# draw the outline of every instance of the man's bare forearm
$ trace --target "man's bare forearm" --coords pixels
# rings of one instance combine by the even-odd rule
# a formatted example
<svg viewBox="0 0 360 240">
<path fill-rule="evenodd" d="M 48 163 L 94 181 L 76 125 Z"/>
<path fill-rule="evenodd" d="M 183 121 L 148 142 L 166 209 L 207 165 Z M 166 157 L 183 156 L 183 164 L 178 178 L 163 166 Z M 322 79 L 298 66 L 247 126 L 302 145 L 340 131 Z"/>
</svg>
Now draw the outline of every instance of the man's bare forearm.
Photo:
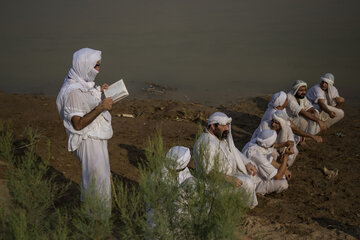
<svg viewBox="0 0 360 240">
<path fill-rule="evenodd" d="M 304 116 L 306 118 L 316 122 L 320 121 L 321 120 L 314 115 L 309 112 L 304 110 L 305 109 L 302 109 L 299 114 L 300 115 Z"/>
<path fill-rule="evenodd" d="M 318 103 L 322 110 L 329 114 L 332 112 L 328 109 L 328 108 L 324 101 L 325 100 L 320 99 L 318 102 Z"/>
<path fill-rule="evenodd" d="M 281 160 L 281 164 L 277 163 L 274 159 L 272 162 L 273 166 L 278 169 L 277 173 L 274 177 L 274 179 L 279 180 L 281 180 L 283 177 L 287 168 L 287 163 L 289 155 L 285 153 L 284 155 L 283 153 Z"/>
<path fill-rule="evenodd" d="M 73 125 L 74 129 L 78 131 L 81 130 L 87 126 L 93 121 L 95 120 L 97 116 L 101 114 L 103 111 L 103 109 L 101 105 L 99 105 L 96 107 L 91 111 L 82 117 L 78 116 L 73 116 L 71 120 Z"/>
<path fill-rule="evenodd" d="M 291 125 L 290 126 L 294 134 L 302 137 L 307 137 L 312 138 L 312 135 L 304 131 L 303 131 L 299 128 L 291 121 L 290 120 Z"/>
</svg>

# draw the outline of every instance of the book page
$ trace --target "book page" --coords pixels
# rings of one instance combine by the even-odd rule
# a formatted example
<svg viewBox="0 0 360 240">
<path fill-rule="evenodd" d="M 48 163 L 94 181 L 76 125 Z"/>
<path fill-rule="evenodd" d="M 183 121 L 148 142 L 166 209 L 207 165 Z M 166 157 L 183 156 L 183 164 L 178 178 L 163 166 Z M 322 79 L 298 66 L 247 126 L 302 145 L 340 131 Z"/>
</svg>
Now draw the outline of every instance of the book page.
<svg viewBox="0 0 360 240">
<path fill-rule="evenodd" d="M 118 81 L 109 86 L 109 88 L 108 89 L 104 89 L 104 93 L 105 97 L 110 97 L 112 98 L 114 103 L 115 103 L 124 98 L 128 96 L 129 94 L 127 90 L 123 80 L 122 79 Z"/>
</svg>

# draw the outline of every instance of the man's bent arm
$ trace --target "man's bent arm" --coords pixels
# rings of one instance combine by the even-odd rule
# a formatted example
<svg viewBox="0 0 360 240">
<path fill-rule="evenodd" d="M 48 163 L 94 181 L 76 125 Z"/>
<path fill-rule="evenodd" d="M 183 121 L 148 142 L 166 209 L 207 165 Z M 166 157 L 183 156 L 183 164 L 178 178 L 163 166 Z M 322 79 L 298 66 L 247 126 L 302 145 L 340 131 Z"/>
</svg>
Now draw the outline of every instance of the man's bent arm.
<svg viewBox="0 0 360 240">
<path fill-rule="evenodd" d="M 299 113 L 299 115 L 301 115 L 306 118 L 316 122 L 319 123 L 319 121 L 322 121 L 314 115 L 309 112 L 310 111 L 306 111 L 303 109 L 301 109 Z"/>
<path fill-rule="evenodd" d="M 104 111 L 109 110 L 107 111 L 111 110 L 112 106 L 112 99 L 110 98 L 105 98 L 101 103 L 101 104 L 96 107 L 91 111 L 82 117 L 78 116 L 73 116 L 71 119 L 72 124 L 75 130 L 79 131 L 80 130 L 81 130 L 87 126 L 100 114 Z"/>
<path fill-rule="evenodd" d="M 292 121 L 290 121 L 291 125 L 290 126 L 294 134 L 298 135 L 298 136 L 311 138 L 317 142 L 322 142 L 322 138 L 320 136 L 316 136 L 301 130 L 301 129 L 296 126 Z"/>
<path fill-rule="evenodd" d="M 274 159 L 272 162 L 272 165 L 276 168 L 278 169 L 277 173 L 274 177 L 274 179 L 279 180 L 281 180 L 283 177 L 287 168 L 287 163 L 289 156 L 289 154 L 285 152 L 283 155 L 282 159 L 282 163 L 281 164 L 277 163 Z"/>
<path fill-rule="evenodd" d="M 328 108 L 326 103 L 325 105 L 325 101 L 324 99 L 320 99 L 319 98 L 318 103 L 322 110 L 329 114 L 330 116 L 331 112 Z"/>
</svg>

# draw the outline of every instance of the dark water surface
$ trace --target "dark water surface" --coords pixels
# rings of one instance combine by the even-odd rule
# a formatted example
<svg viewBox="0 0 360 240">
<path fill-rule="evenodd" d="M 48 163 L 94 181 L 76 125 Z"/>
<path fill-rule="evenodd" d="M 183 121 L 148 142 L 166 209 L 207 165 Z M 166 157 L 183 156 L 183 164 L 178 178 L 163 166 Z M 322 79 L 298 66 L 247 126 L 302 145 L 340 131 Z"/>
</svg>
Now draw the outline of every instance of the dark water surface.
<svg viewBox="0 0 360 240">
<path fill-rule="evenodd" d="M 1 38 L 1 73 L 0 90 L 12 92 L 41 93 L 56 95 L 71 64 L 73 51 L 83 47 L 90 47 L 104 51 L 101 72 L 97 79 L 101 83 L 111 83 L 123 77 L 131 96 L 143 96 L 148 81 L 174 89 L 171 96 L 183 100 L 188 98 L 195 101 L 214 103 L 283 90 L 288 91 L 295 79 L 303 79 L 311 85 L 316 84 L 323 73 L 332 72 L 335 76 L 335 82 L 341 94 L 355 103 L 360 102 L 358 72 L 360 61 L 360 0 L 322 1 L 262 0 L 258 1 L 226 0 L 126 0 L 88 1 L 84 0 L 62 1 L 8 1 L 1 4 L 0 14 Z"/>
</svg>

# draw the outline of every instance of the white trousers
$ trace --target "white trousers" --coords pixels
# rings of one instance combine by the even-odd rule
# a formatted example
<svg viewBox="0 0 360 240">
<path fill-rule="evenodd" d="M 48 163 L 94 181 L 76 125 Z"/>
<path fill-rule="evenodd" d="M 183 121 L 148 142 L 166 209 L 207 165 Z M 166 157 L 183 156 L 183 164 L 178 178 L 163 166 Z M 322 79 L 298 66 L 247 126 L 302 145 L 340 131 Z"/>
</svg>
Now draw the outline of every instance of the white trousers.
<svg viewBox="0 0 360 240">
<path fill-rule="evenodd" d="M 320 114 L 320 119 L 324 121 L 325 121 L 326 126 L 329 127 L 341 120 L 344 116 L 344 111 L 341 109 L 335 107 L 329 106 L 327 106 L 329 110 L 335 112 L 336 116 L 337 117 L 331 118 L 330 118 L 329 114 L 323 111 Z"/>
<path fill-rule="evenodd" d="M 252 178 L 252 177 L 242 174 L 237 174 L 236 177 L 241 180 L 243 184 L 242 185 L 241 187 L 245 190 L 248 195 L 249 193 L 249 204 L 250 208 L 253 208 L 258 205 L 257 197 L 256 194 L 255 190 L 256 186 Z"/>
<path fill-rule="evenodd" d="M 299 117 L 292 118 L 293 123 L 299 128 L 303 131 L 304 131 L 313 135 L 315 135 L 320 132 L 320 127 L 318 123 L 314 121 L 307 119 L 301 116 L 297 116 Z"/>
<path fill-rule="evenodd" d="M 279 193 L 287 189 L 288 187 L 288 183 L 286 179 L 284 178 L 285 179 L 277 180 L 273 179 L 266 181 L 262 180 L 257 183 L 256 188 L 256 193 L 264 194 L 268 194 L 274 192 Z"/>
<path fill-rule="evenodd" d="M 98 140 L 87 138 L 81 142 L 80 146 L 74 153 L 81 162 L 82 166 L 82 180 L 81 201 L 85 201 L 85 194 L 89 193 L 94 195 L 93 190 L 97 191 L 97 195 L 101 200 L 105 202 L 107 208 L 111 210 L 111 192 L 110 169 L 109 158 L 107 144 L 107 140 Z M 91 186 L 94 182 L 95 186 Z"/>
</svg>

